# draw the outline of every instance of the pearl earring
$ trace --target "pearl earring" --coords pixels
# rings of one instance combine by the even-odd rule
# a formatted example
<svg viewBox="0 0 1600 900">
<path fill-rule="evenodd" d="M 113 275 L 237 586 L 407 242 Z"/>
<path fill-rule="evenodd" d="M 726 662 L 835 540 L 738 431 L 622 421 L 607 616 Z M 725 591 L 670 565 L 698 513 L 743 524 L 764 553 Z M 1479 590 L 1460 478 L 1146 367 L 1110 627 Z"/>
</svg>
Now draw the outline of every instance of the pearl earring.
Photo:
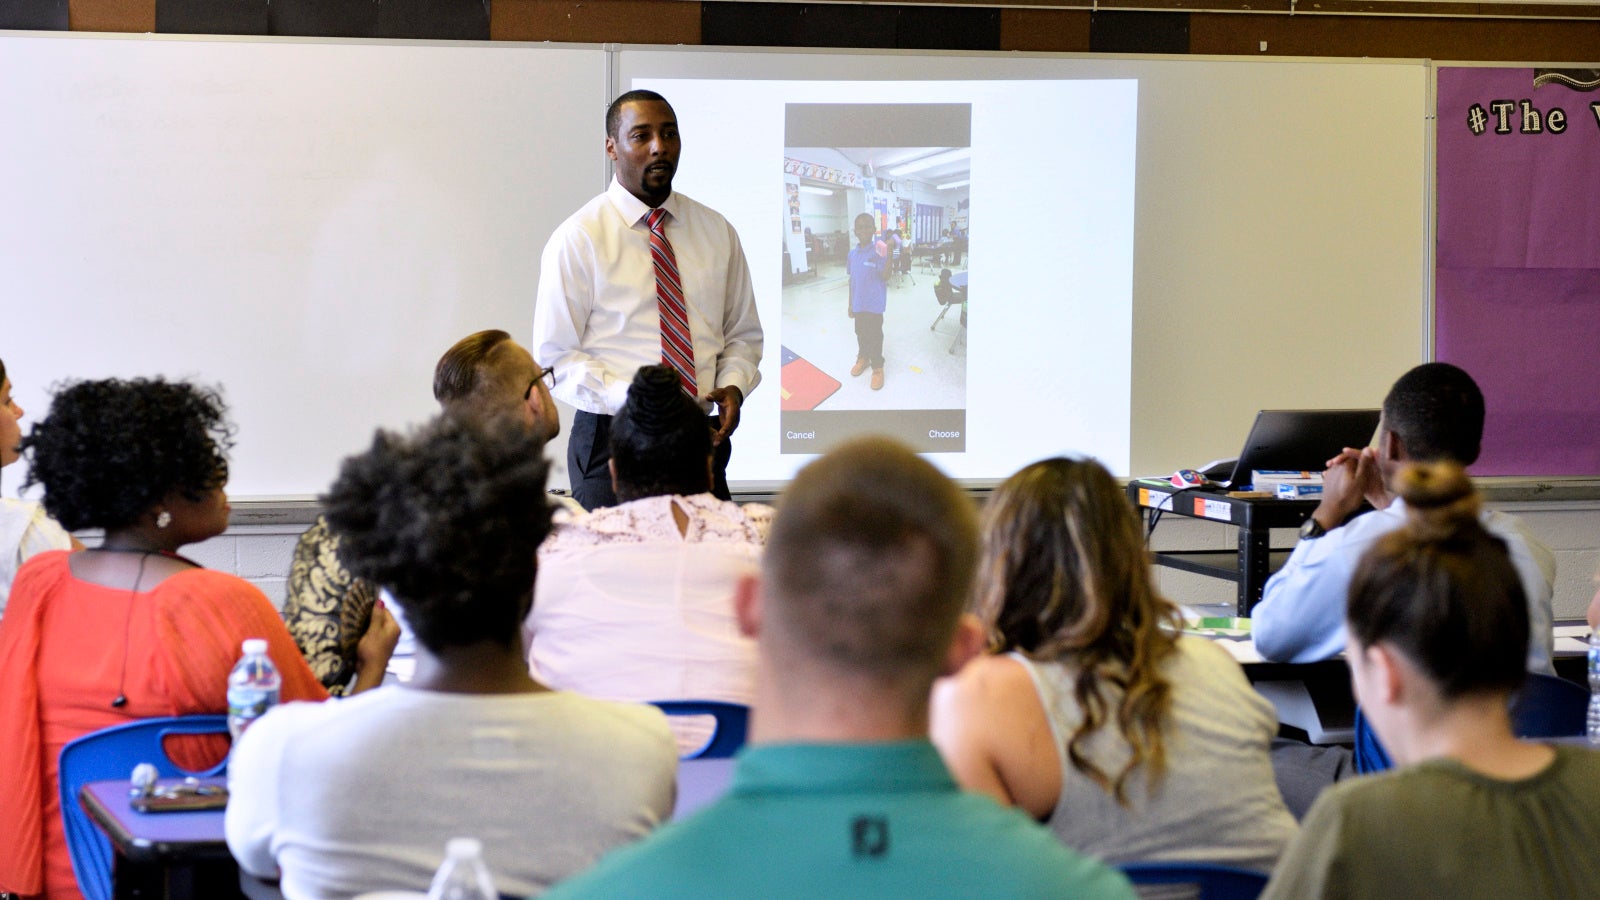
<svg viewBox="0 0 1600 900">
<path fill-rule="evenodd" d="M 156 526 L 161 529 L 168 528 L 173 518 L 168 510 L 161 510 L 156 518 Z"/>
</svg>

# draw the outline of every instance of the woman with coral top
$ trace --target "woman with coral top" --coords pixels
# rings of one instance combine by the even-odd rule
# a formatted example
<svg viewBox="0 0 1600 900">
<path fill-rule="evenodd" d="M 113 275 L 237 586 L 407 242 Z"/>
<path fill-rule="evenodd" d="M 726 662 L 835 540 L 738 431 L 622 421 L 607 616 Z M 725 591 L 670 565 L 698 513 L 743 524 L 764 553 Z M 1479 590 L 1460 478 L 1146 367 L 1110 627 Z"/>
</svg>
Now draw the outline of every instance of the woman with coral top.
<svg viewBox="0 0 1600 900">
<path fill-rule="evenodd" d="M 219 712 L 226 710 L 226 679 L 245 638 L 264 638 L 283 679 L 282 699 L 323 699 L 327 694 L 298 651 L 274 606 L 258 589 L 234 575 L 206 570 L 177 553 L 180 547 L 220 534 L 227 526 L 226 459 L 231 432 L 218 394 L 188 384 L 139 379 L 80 382 L 63 389 L 22 446 L 30 461 L 30 482 L 44 485 L 44 508 L 68 529 L 102 528 L 106 538 L 95 550 L 44 552 L 25 563 L 17 577 L 0 631 L 0 774 L 8 792 L 7 815 L 0 818 L 0 891 L 73 900 L 81 896 L 72 872 L 60 815 L 56 766 L 63 745 L 84 734 L 140 718 Z M 364 642 L 360 678 L 365 687 L 379 682 L 397 631 L 384 616 Z M 214 764 L 228 751 L 226 737 L 196 737 L 172 751 L 175 761 L 197 769 Z"/>
</svg>

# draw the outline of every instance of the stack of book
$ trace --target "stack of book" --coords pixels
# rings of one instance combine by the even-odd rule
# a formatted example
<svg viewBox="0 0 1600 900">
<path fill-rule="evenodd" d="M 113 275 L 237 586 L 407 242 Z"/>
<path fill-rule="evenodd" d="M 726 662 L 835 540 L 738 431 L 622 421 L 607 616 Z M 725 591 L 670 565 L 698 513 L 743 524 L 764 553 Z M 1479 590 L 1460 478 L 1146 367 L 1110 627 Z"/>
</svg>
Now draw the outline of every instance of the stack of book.
<svg viewBox="0 0 1600 900">
<path fill-rule="evenodd" d="M 1323 486 L 1323 472 L 1280 470 L 1257 470 L 1252 473 L 1252 490 L 1273 493 L 1278 499 L 1315 499 L 1320 498 Z"/>
</svg>

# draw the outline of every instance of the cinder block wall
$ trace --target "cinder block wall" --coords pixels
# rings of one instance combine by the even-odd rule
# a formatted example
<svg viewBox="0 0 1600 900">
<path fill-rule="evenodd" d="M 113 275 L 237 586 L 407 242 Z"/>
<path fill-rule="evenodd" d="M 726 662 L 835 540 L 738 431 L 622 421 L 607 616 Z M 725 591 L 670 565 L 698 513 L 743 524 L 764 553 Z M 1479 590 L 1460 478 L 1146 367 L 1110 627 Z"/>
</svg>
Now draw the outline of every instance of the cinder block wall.
<svg viewBox="0 0 1600 900">
<path fill-rule="evenodd" d="M 286 586 L 295 542 L 308 526 L 302 525 L 247 525 L 232 527 L 224 534 L 188 548 L 185 554 L 206 567 L 239 575 L 257 586 L 281 609 L 286 595 Z"/>
</svg>

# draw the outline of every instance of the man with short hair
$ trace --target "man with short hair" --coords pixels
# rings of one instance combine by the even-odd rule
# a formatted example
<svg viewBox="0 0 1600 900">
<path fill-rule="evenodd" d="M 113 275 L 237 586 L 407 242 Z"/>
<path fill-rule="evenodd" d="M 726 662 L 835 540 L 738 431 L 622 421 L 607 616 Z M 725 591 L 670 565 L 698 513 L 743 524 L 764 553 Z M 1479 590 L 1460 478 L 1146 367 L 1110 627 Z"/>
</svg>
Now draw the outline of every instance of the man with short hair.
<svg viewBox="0 0 1600 900">
<path fill-rule="evenodd" d="M 1328 463 L 1321 502 L 1302 528 L 1300 540 L 1284 567 L 1270 578 L 1252 615 L 1253 641 L 1264 658 L 1275 661 L 1308 662 L 1335 657 L 1346 644 L 1345 611 L 1349 585 L 1361 556 L 1383 535 L 1405 525 L 1405 503 L 1392 495 L 1388 487 L 1404 462 L 1452 461 L 1468 467 L 1479 455 L 1485 412 L 1483 394 L 1468 373 L 1452 364 L 1437 362 L 1416 366 L 1396 382 L 1385 399 L 1376 448 L 1347 448 Z M 1498 512 L 1483 512 L 1484 527 L 1505 542 L 1528 599 L 1530 635 L 1527 664 L 1529 671 L 1551 673 L 1554 557 L 1517 519 Z M 1366 500 L 1375 511 L 1349 519 Z"/>
<path fill-rule="evenodd" d="M 983 636 L 976 620 L 961 615 L 976 561 L 977 531 L 974 504 L 946 477 L 906 448 L 883 438 L 848 443 L 807 466 L 788 487 L 769 538 L 761 579 L 746 578 L 733 600 L 741 629 L 758 641 L 757 688 L 750 746 L 740 755 L 729 794 L 698 814 L 604 860 L 594 871 L 558 887 L 551 897 L 813 897 L 866 896 L 1133 897 L 1122 876 L 1069 850 L 1024 815 L 977 794 L 961 793 L 927 737 L 929 692 L 936 677 L 953 672 L 981 649 Z"/>
<path fill-rule="evenodd" d="M 713 494 L 727 501 L 726 469 L 742 401 L 759 382 L 763 337 L 745 256 L 736 231 L 720 214 L 671 189 L 681 148 L 677 116 L 663 96 L 637 89 L 618 96 L 607 110 L 605 148 L 616 170 L 609 188 L 560 225 L 543 250 L 531 348 L 539 362 L 555 369 L 555 396 L 577 409 L 568 446 L 568 472 L 574 496 L 588 509 L 615 504 L 608 467 L 610 421 L 625 401 L 633 375 L 641 366 L 665 363 L 678 370 L 684 389 L 708 414 L 714 404 L 720 413 L 711 419 L 716 447 Z"/>
<path fill-rule="evenodd" d="M 302 654 L 331 694 L 344 695 L 355 672 L 355 648 L 379 595 L 374 585 L 350 575 L 338 557 L 338 539 L 321 514 L 299 538 L 294 549 L 283 608 L 284 619 Z M 548 388 L 548 371 L 541 372 L 529 353 L 502 330 L 491 329 L 473 333 L 453 344 L 436 363 L 432 390 L 444 413 L 475 419 L 507 415 L 522 422 L 543 444 L 559 434 L 560 421 Z M 558 523 L 584 511 L 567 498 L 552 499 Z M 412 639 L 401 621 L 400 656 L 412 653 Z"/>
<path fill-rule="evenodd" d="M 560 421 L 549 388 L 551 372 L 540 368 L 527 350 L 518 344 L 503 330 L 494 329 L 476 332 L 460 340 L 445 352 L 436 365 L 433 384 L 434 396 L 446 413 L 475 417 L 509 414 L 517 416 L 540 441 L 548 442 L 560 433 Z"/>
</svg>

